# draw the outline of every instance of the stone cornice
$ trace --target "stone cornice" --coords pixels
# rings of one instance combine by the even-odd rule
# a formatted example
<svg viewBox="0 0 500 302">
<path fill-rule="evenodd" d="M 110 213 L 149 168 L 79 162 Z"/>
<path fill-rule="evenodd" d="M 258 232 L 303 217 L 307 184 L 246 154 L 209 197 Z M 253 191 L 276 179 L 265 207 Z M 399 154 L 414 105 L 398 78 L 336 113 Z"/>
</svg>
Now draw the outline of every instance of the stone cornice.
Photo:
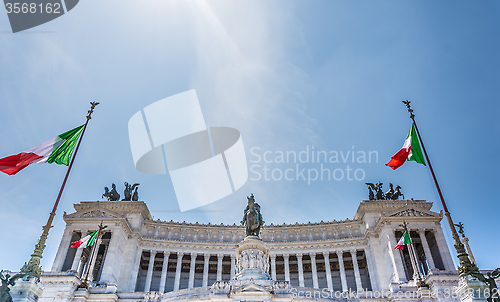
<svg viewBox="0 0 500 302">
<path fill-rule="evenodd" d="M 360 204 L 356 213 L 354 217 L 356 219 L 362 219 L 366 212 L 374 212 L 382 214 L 383 217 L 387 212 L 392 212 L 400 208 L 406 206 L 411 206 L 416 209 L 421 209 L 429 211 L 432 207 L 433 203 L 422 200 L 363 200 Z"/>
</svg>

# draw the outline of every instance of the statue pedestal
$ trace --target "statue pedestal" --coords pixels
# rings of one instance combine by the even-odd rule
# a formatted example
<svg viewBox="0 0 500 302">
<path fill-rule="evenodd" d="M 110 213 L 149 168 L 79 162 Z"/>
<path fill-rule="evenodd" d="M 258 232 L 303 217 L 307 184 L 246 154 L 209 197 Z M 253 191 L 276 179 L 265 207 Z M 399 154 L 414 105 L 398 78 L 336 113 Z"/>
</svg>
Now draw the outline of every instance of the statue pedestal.
<svg viewBox="0 0 500 302">
<path fill-rule="evenodd" d="M 457 285 L 456 293 L 459 297 L 461 302 L 482 302 L 482 301 L 486 302 L 489 295 L 489 286 L 476 278 L 471 276 L 466 276 L 460 278 L 458 286 Z"/>
<path fill-rule="evenodd" d="M 239 243 L 238 247 L 236 250 L 236 273 L 235 280 L 270 280 L 269 272 L 269 250 L 264 242 L 257 236 L 246 236 L 243 241 Z"/>
<path fill-rule="evenodd" d="M 19 279 L 15 282 L 15 286 L 12 288 L 10 293 L 12 297 L 13 302 L 34 302 L 39 300 L 37 299 L 41 296 L 43 289 L 41 285 L 36 278 L 31 278 L 25 281 L 26 280 Z"/>
</svg>

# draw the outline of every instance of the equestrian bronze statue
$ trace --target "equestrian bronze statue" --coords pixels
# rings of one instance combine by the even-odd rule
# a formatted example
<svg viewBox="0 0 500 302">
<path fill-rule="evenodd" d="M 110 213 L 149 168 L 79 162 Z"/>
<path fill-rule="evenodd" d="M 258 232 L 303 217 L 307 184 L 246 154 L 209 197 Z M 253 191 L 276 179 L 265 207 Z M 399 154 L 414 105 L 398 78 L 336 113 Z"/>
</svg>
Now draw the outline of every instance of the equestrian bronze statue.
<svg viewBox="0 0 500 302">
<path fill-rule="evenodd" d="M 252 192 L 251 197 L 247 197 L 248 203 L 244 211 L 244 215 L 241 224 L 246 226 L 246 236 L 259 236 L 260 229 L 264 222 L 261 215 L 260 211 L 260 207 L 258 203 L 256 203 Z"/>
</svg>

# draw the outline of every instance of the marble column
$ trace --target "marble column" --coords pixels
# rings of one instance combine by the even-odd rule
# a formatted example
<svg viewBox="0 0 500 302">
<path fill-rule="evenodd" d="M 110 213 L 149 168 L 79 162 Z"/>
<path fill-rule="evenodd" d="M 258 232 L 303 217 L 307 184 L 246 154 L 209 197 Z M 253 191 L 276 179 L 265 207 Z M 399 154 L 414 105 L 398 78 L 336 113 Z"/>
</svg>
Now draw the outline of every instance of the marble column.
<svg viewBox="0 0 500 302">
<path fill-rule="evenodd" d="M 439 253 L 440 253 L 445 270 L 455 270 L 457 269 L 454 264 L 449 250 L 448 245 L 444 236 L 444 234 L 441 228 L 432 229 L 435 236 L 438 247 Z"/>
<path fill-rule="evenodd" d="M 142 256 L 143 250 L 137 246 L 137 254 L 136 254 L 132 268 L 132 272 L 130 276 L 129 283 L 129 291 L 131 292 L 135 292 L 136 288 L 137 280 L 140 267 L 140 261 Z"/>
<path fill-rule="evenodd" d="M 351 255 L 352 259 L 355 278 L 357 290 L 359 290 L 363 289 L 359 269 L 357 258 L 357 251 L 355 250 L 350 250 Z"/>
<path fill-rule="evenodd" d="M 217 281 L 221 281 L 222 279 L 222 266 L 223 254 L 218 254 L 217 257 L 218 262 L 217 263 Z"/>
<path fill-rule="evenodd" d="M 304 281 L 303 270 L 303 265 L 302 260 L 303 254 L 301 253 L 297 253 L 299 254 L 296 254 L 298 266 L 299 282 L 299 286 L 301 287 L 305 287 Z"/>
<path fill-rule="evenodd" d="M 390 254 L 391 259 L 393 260 L 393 264 L 394 274 L 395 275 L 397 280 L 395 281 L 403 282 L 407 282 L 408 280 L 406 277 L 406 275 L 404 267 L 405 267 L 402 258 L 402 253 L 398 250 L 394 250 L 394 248 L 397 244 L 397 242 L 393 231 L 391 230 L 387 236 L 388 236 L 388 250 Z"/>
<path fill-rule="evenodd" d="M 372 291 L 376 291 L 380 290 L 380 288 L 377 281 L 377 277 L 378 275 L 376 266 L 372 257 L 371 248 L 372 247 L 369 247 L 364 250 L 367 263 L 368 272 Z"/>
<path fill-rule="evenodd" d="M 435 269 L 435 264 L 433 260 L 432 256 L 425 234 L 425 230 L 417 230 L 418 233 L 420 237 L 424 252 L 429 268 L 430 269 Z"/>
<path fill-rule="evenodd" d="M 235 264 L 236 260 L 235 255 L 231 254 L 231 270 L 230 277 L 232 280 L 235 276 Z"/>
<path fill-rule="evenodd" d="M 331 267 L 329 257 L 329 252 L 325 252 L 323 253 L 325 264 L 326 276 L 327 282 L 327 286 L 329 291 L 333 291 L 333 285 L 331 271 Z"/>
<path fill-rule="evenodd" d="M 52 271 L 56 272 L 60 272 L 61 271 L 65 261 L 69 247 L 70 247 L 71 239 L 74 231 L 73 230 L 66 227 L 63 234 L 63 238 L 62 239 L 59 247 L 52 267 Z"/>
<path fill-rule="evenodd" d="M 203 277 L 203 281 L 202 285 L 203 287 L 207 287 L 208 285 L 208 278 L 209 264 L 210 254 L 204 254 L 204 264 Z"/>
<path fill-rule="evenodd" d="M 80 261 L 84 248 L 77 248 L 77 249 L 71 268 L 71 270 L 76 271 L 78 271 Z M 81 235 L 82 233 L 81 238 L 82 238 L 86 236 L 86 231 L 85 233 L 82 229 Z"/>
<path fill-rule="evenodd" d="M 152 279 L 153 274 L 155 257 L 157 252 L 151 250 L 150 252 L 150 256 L 149 261 L 148 270 L 146 278 L 146 284 L 145 282 L 144 292 L 149 292 L 150 290 Z"/>
<path fill-rule="evenodd" d="M 183 252 L 177 252 L 177 261 L 175 278 L 174 283 L 174 291 L 176 291 L 180 289 L 180 281 L 182 264 Z"/>
<path fill-rule="evenodd" d="M 342 289 L 343 292 L 348 291 L 347 282 L 345 272 L 343 257 L 343 253 L 344 252 L 340 251 L 335 252 L 337 253 L 339 264 L 340 275 L 341 279 Z"/>
<path fill-rule="evenodd" d="M 195 253 L 191 253 L 190 256 L 191 256 L 190 269 L 189 277 L 188 288 L 193 288 L 194 286 L 195 268 L 195 263 L 197 254 Z"/>
<path fill-rule="evenodd" d="M 289 254 L 283 254 L 284 262 L 285 277 L 285 281 L 289 281 L 290 283 L 290 279 L 289 264 Z"/>
<path fill-rule="evenodd" d="M 316 261 L 316 253 L 310 253 L 311 263 L 312 275 L 313 283 L 313 287 L 317 289 L 319 289 L 318 279 Z"/>
<path fill-rule="evenodd" d="M 276 281 L 276 256 L 277 255 L 274 254 L 270 255 L 271 263 L 271 276 L 272 280 Z"/>
<path fill-rule="evenodd" d="M 163 261 L 161 277 L 160 281 L 159 292 L 163 293 L 165 292 L 165 288 L 167 275 L 168 268 L 169 252 L 164 252 L 164 257 Z"/>
<path fill-rule="evenodd" d="M 89 281 L 97 281 L 95 280 L 94 279 L 93 273 L 95 266 L 96 262 L 98 253 L 100 247 L 101 241 L 101 239 L 97 239 L 97 241 L 92 249 L 91 254 L 93 254 L 92 258 L 92 262 L 90 264 L 88 278 Z"/>
</svg>

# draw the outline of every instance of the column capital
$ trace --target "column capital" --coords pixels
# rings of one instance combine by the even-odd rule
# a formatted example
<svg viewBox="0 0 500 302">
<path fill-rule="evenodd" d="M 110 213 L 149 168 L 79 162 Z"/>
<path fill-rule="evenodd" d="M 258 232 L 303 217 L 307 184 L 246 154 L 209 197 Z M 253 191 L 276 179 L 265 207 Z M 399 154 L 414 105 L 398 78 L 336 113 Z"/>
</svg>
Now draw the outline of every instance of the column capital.
<svg viewBox="0 0 500 302">
<path fill-rule="evenodd" d="M 158 251 L 154 250 L 150 250 L 150 255 L 156 255 Z"/>
<path fill-rule="evenodd" d="M 190 253 L 191 258 L 195 258 L 197 255 L 197 253 L 193 252 Z"/>
<path fill-rule="evenodd" d="M 218 259 L 222 259 L 224 256 L 224 254 L 217 254 L 217 257 Z"/>
<path fill-rule="evenodd" d="M 168 251 L 163 251 L 164 257 L 169 257 L 170 256 L 170 252 Z"/>
<path fill-rule="evenodd" d="M 271 254 L 268 256 L 272 259 L 270 260 L 275 260 L 277 255 L 275 254 Z"/>
<path fill-rule="evenodd" d="M 421 236 L 425 236 L 425 231 L 427 231 L 427 229 L 423 228 L 425 229 L 417 229 L 416 232 Z"/>
<path fill-rule="evenodd" d="M 325 258 L 329 258 L 329 256 L 330 252 L 324 252 L 322 253 L 324 257 Z"/>
<path fill-rule="evenodd" d="M 343 255 L 343 251 L 335 251 L 338 257 L 342 257 Z"/>
<path fill-rule="evenodd" d="M 287 253 L 282 255 L 284 259 L 289 259 L 289 254 Z"/>
<path fill-rule="evenodd" d="M 316 258 L 316 252 L 310 252 L 309 255 L 311 258 L 312 260 L 312 258 Z"/>
<path fill-rule="evenodd" d="M 177 252 L 177 255 L 178 257 L 182 257 L 184 254 L 184 252 Z"/>
<path fill-rule="evenodd" d="M 204 258 L 207 259 L 212 255 L 208 253 L 204 253 Z"/>
<path fill-rule="evenodd" d="M 351 249 L 350 252 L 353 257 L 356 256 L 358 255 L 356 255 L 357 251 L 356 249 L 355 249 Z"/>
<path fill-rule="evenodd" d="M 301 260 L 303 256 L 303 253 L 297 253 L 295 254 L 298 259 L 300 258 Z"/>
<path fill-rule="evenodd" d="M 236 259 L 236 255 L 234 254 L 230 254 L 230 256 L 232 260 L 235 259 Z"/>
</svg>

